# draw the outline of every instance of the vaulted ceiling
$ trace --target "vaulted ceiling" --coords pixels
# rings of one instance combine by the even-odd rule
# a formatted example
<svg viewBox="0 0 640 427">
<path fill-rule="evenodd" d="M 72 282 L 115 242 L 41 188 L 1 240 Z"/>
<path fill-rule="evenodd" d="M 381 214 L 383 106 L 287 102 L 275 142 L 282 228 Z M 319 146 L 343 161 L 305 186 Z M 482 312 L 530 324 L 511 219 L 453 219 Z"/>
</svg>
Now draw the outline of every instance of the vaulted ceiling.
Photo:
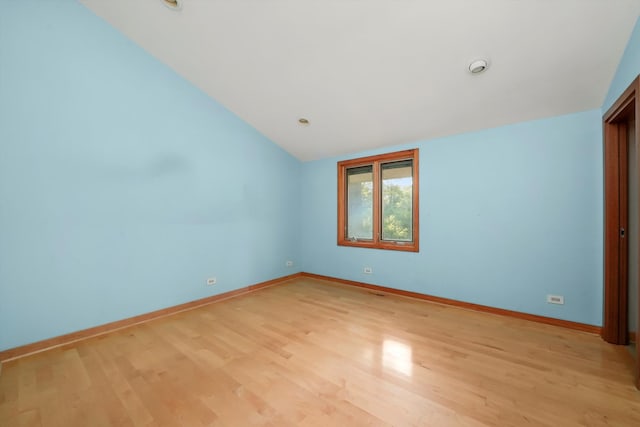
<svg viewBox="0 0 640 427">
<path fill-rule="evenodd" d="M 182 0 L 182 9 L 173 11 L 160 0 L 80 0 L 86 6 L 167 65 L 299 159 L 305 161 L 579 111 L 600 108 L 640 11 L 640 0 L 244 0 Z M 473 75 L 467 70 L 471 60 L 485 57 L 490 67 L 482 74 Z M 308 118 L 309 124 L 302 127 L 298 118 Z"/>
</svg>

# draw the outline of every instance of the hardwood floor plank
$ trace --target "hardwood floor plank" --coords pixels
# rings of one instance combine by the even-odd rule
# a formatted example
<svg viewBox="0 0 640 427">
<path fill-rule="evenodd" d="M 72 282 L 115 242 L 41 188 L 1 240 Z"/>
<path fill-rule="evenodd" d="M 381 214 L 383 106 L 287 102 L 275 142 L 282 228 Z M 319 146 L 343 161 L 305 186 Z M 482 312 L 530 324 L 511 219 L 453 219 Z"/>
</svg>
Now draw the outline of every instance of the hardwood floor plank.
<svg viewBox="0 0 640 427">
<path fill-rule="evenodd" d="M 0 423 L 1 427 L 26 426 L 279 426 L 640 426 L 640 393 L 633 387 L 632 358 L 625 350 L 607 344 L 594 334 L 475 311 L 304 277 L 248 294 L 4 363 L 0 383 Z"/>
</svg>

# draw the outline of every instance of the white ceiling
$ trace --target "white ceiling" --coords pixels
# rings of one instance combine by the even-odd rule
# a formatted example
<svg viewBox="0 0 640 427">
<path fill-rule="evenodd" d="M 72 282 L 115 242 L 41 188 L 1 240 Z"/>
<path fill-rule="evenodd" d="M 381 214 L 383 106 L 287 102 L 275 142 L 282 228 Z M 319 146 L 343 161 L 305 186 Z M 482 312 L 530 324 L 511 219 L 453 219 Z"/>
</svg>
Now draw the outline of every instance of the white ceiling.
<svg viewBox="0 0 640 427">
<path fill-rule="evenodd" d="M 181 11 L 175 12 L 164 6 L 161 0 L 79 0 L 98 15 L 300 160 L 305 161 L 409 142 L 600 107 L 640 11 L 640 0 L 186 0 Z M 490 60 L 488 72 L 473 76 L 466 71 L 469 63 L 480 56 Z M 306 128 L 296 122 L 301 116 L 310 119 Z"/>
</svg>

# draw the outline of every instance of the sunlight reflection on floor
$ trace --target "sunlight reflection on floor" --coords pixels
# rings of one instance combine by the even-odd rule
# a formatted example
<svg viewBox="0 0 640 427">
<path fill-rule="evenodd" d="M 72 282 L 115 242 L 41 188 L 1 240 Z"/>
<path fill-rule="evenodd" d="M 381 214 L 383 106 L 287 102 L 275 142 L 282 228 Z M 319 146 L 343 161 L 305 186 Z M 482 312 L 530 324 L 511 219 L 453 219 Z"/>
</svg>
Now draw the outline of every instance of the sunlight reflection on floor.
<svg viewBox="0 0 640 427">
<path fill-rule="evenodd" d="M 413 363 L 412 356 L 412 349 L 409 345 L 390 339 L 385 339 L 383 343 L 383 358 L 382 356 L 383 368 L 390 369 L 407 376 L 412 376 L 412 367 Z"/>
</svg>

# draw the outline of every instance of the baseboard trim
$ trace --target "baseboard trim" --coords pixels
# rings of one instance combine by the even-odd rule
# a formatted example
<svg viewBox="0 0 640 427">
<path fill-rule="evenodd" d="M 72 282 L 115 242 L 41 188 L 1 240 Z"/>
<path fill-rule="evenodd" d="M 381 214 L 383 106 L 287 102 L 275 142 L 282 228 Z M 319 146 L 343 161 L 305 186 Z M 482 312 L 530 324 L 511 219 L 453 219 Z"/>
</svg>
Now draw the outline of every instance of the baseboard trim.
<svg viewBox="0 0 640 427">
<path fill-rule="evenodd" d="M 396 295 L 413 298 L 478 311 L 517 318 L 581 331 L 599 335 L 602 328 L 597 326 L 531 314 L 471 303 L 414 292 L 333 277 L 304 272 L 300 272 L 216 295 L 116 321 L 90 328 L 51 338 L 2 351 L 0 351 L 0 374 L 2 367 L 2 363 L 93 337 L 109 333 L 135 325 L 161 318 L 246 294 L 268 287 L 290 281 L 299 277 L 304 277 L 334 282 Z"/>
<path fill-rule="evenodd" d="M 0 352 L 0 370 L 1 363 L 58 347 L 89 338 L 109 333 L 135 325 L 197 308 L 214 303 L 243 295 L 268 287 L 286 282 L 301 276 L 301 272 L 293 274 L 212 296 L 169 307 L 151 312 L 116 321 L 90 328 L 51 338 L 9 349 Z"/>
<path fill-rule="evenodd" d="M 425 294 L 397 289 L 355 281 L 310 273 L 302 272 L 300 276 L 336 282 L 352 286 L 369 289 L 381 292 L 419 299 L 428 301 L 462 308 L 516 318 L 586 332 L 594 334 L 600 334 L 602 327 L 582 323 L 558 319 L 526 313 L 466 302 Z"/>
</svg>

